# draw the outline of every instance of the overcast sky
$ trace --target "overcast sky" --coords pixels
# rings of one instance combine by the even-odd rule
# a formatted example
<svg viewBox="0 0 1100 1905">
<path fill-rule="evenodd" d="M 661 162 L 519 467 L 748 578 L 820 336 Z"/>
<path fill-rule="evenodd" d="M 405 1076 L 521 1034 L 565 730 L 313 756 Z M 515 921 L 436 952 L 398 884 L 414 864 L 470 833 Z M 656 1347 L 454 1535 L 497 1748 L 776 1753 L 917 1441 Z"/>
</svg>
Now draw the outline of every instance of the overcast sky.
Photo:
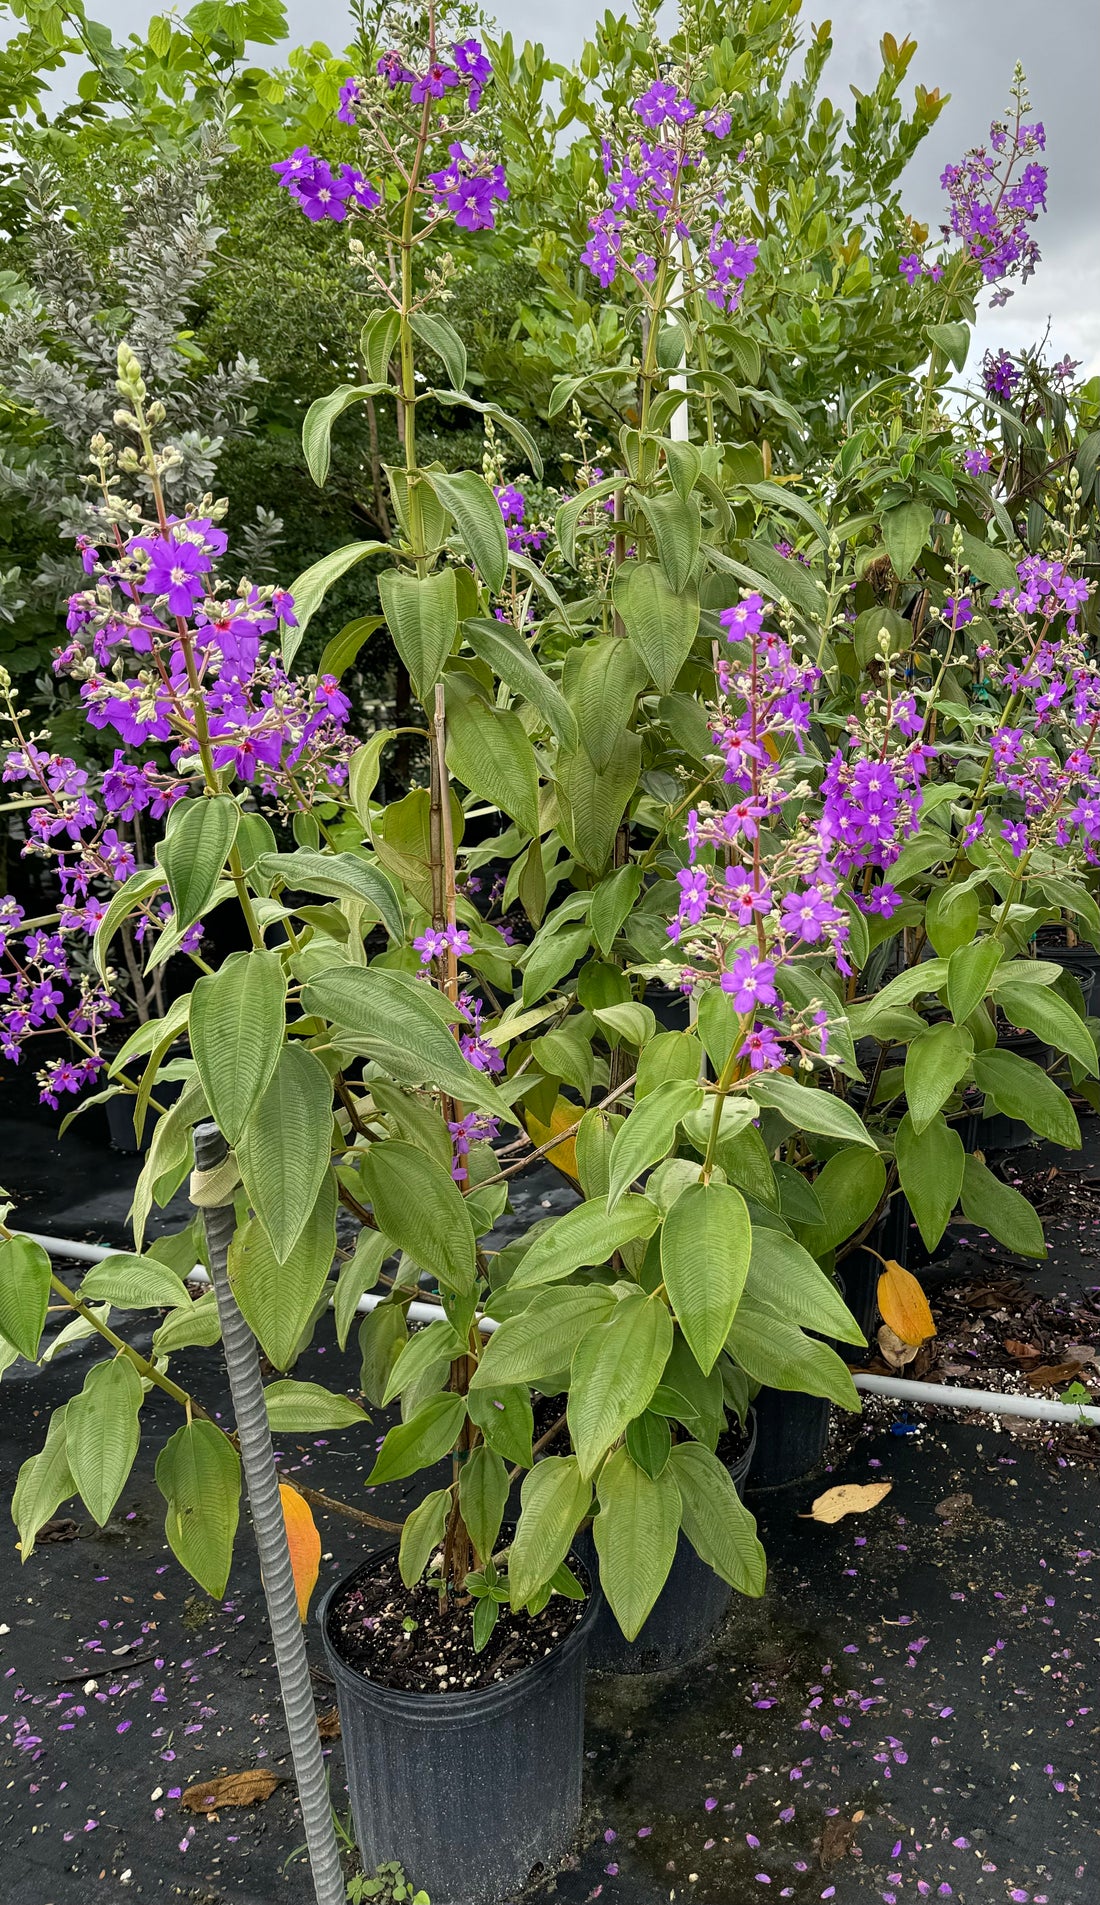
<svg viewBox="0 0 1100 1905">
<path fill-rule="evenodd" d="M 917 82 L 953 95 L 909 170 L 906 199 L 912 214 L 936 227 L 942 215 L 939 176 L 945 164 L 987 137 L 990 121 L 1005 111 L 1014 64 L 1019 58 L 1028 75 L 1034 112 L 1047 126 L 1048 210 L 1037 231 L 1044 260 L 1032 280 L 997 311 L 982 313 L 970 371 L 984 347 L 1017 349 L 1041 337 L 1049 319 L 1053 351 L 1083 360 L 1085 372 L 1100 371 L 1100 0 L 910 0 L 834 0 L 832 7 L 804 0 L 804 19 L 833 18 L 834 51 L 824 88 L 839 105 L 847 101 L 850 82 L 869 89 L 880 69 L 878 42 L 884 31 L 917 39 L 919 48 L 905 81 L 908 100 Z M 518 39 L 540 38 L 551 56 L 566 61 L 579 53 L 586 27 L 603 8 L 604 0 L 551 0 L 549 7 L 530 0 L 497 0 L 486 9 Z M 293 41 L 323 40 L 337 48 L 350 37 L 344 0 L 287 0 Z M 120 36 L 143 27 L 152 9 L 151 0 L 89 0 L 88 10 Z"/>
</svg>

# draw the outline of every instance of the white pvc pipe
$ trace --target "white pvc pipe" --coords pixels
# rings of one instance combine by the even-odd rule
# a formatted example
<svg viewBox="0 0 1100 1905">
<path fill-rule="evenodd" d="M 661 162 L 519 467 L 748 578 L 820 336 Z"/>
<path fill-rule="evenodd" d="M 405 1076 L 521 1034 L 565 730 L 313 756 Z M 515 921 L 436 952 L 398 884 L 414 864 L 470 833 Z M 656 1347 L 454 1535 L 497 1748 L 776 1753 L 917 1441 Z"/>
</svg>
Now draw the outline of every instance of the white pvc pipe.
<svg viewBox="0 0 1100 1905">
<path fill-rule="evenodd" d="M 852 1372 L 856 1389 L 897 1400 L 1062 1423 L 1100 1426 L 1100 1407 L 1048 1401 L 1038 1397 L 1018 1396 L 857 1372 Z"/>
<path fill-rule="evenodd" d="M 901 1401 L 1061 1423 L 1100 1426 L 1100 1407 L 1054 1402 L 1039 1398 L 925 1383 L 908 1379 L 853 1372 L 853 1380 L 858 1390 Z M 118 1253 L 105 1247 L 33 1233 L 24 1233 L 53 1256 L 94 1263 Z M 411 1322 L 429 1323 L 446 1318 L 445 1310 L 436 1304 L 414 1301 L 408 1306 L 407 1315 Z M 383 1294 L 367 1293 L 357 1303 L 357 1312 L 366 1314 L 386 1299 Z M 186 1280 L 210 1286 L 210 1278 L 203 1267 L 197 1265 Z M 477 1318 L 480 1333 L 491 1334 L 498 1326 L 495 1320 L 484 1316 Z"/>
</svg>

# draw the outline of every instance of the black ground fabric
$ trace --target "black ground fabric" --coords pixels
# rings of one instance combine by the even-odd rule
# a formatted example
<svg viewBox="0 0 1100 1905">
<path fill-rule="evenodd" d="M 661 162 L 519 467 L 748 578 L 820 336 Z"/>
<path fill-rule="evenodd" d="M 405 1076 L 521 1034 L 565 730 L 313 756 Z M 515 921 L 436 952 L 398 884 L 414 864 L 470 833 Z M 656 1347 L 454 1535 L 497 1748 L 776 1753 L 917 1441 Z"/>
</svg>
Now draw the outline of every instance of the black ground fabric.
<svg viewBox="0 0 1100 1905">
<path fill-rule="evenodd" d="M 874 1403 L 860 1425 L 837 1425 L 827 1473 L 753 1501 L 772 1568 L 763 1603 L 735 1602 L 728 1625 L 702 1660 L 667 1677 L 590 1682 L 584 1829 L 563 1871 L 533 1880 L 529 1905 L 658 1905 L 661 1900 L 737 1905 L 756 1899 L 906 1905 L 919 1899 L 1089 1905 L 1100 1899 L 1100 1811 L 1096 1795 L 1100 1706 L 1100 1522 L 1096 1511 L 1100 1436 Z M 77 1503 L 61 1509 L 52 1534 L 22 1567 L 11 1526 L 0 1543 L 0 1900 L 9 1905 L 91 1905 L 94 1900 L 181 1900 L 193 1905 L 271 1905 L 308 1896 L 297 1812 L 252 1540 L 243 1516 L 228 1600 L 216 1606 L 184 1576 L 167 1549 L 152 1463 L 180 1416 L 165 1396 L 147 1399 L 142 1452 L 110 1526 L 98 1532 Z M 1079 1155 L 1035 1147 L 1017 1157 L 1015 1175 L 1046 1187 L 1051 1260 L 1029 1268 L 961 1225 L 943 1295 L 954 1345 L 961 1309 L 953 1290 L 990 1281 L 981 1340 L 1027 1338 L 1026 1318 L 997 1308 L 999 1283 L 1042 1299 L 1041 1349 L 1057 1316 L 1093 1391 L 1100 1368 L 1100 1129 L 1090 1124 Z M 65 1141 L 22 1107 L 0 1119 L 1 1179 L 19 1200 L 14 1220 L 27 1228 L 121 1245 L 136 1165 L 76 1128 Z M 279 1440 L 283 1472 L 373 1513 L 397 1519 L 412 1502 L 412 1482 L 367 1493 L 363 1480 L 387 1421 L 379 1414 L 367 1430 Z M 42 1443 L 50 1409 L 71 1393 L 100 1349 L 80 1343 L 40 1370 L 18 1363 L 0 1382 L 0 1468 L 6 1497 L 22 1460 Z M 258 1767 L 281 1780 L 265 1803 L 194 1815 L 180 1809 L 183 1790 L 198 1781 Z M 876 1509 L 827 1527 L 805 1517 L 815 1496 L 834 1483 L 888 1481 L 893 1490 Z M 385 1536 L 318 1513 L 324 1548 L 319 1593 Z M 300 1369 L 338 1388 L 355 1377 L 325 1325 Z M 208 1409 L 228 1407 L 217 1353 L 189 1352 L 187 1380 Z M 546 1171 L 524 1193 L 517 1229 L 569 1198 Z M 334 1802 L 347 1817 L 339 1740 L 330 1745 Z M 311 1628 L 319 1711 L 335 1703 Z"/>
</svg>

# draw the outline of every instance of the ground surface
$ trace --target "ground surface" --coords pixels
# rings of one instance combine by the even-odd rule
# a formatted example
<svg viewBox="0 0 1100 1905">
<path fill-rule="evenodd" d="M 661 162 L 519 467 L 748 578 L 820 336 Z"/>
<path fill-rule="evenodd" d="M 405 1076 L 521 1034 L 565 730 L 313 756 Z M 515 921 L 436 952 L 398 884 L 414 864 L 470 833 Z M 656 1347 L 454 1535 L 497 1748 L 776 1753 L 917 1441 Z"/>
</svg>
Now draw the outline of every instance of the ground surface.
<svg viewBox="0 0 1100 1905">
<path fill-rule="evenodd" d="M 1038 1905 L 1093 1905 L 1100 1896 L 1100 1830 L 1095 1771 L 1100 1726 L 1100 1532 L 1090 1439 L 1004 1434 L 991 1421 L 939 1416 L 921 1426 L 880 1404 L 858 1430 L 834 1441 L 831 1474 L 754 1500 L 772 1569 L 764 1603 L 742 1604 L 705 1658 L 667 1679 L 591 1683 L 584 1834 L 565 1872 L 533 1888 L 532 1903 L 651 1905 L 670 1899 L 737 1905 L 754 1897 L 904 1905 L 923 1897 Z M 98 1898 L 271 1905 L 308 1896 L 292 1785 L 282 1783 L 262 1806 L 193 1817 L 180 1810 L 182 1789 L 223 1772 L 267 1767 L 286 1777 L 285 1742 L 251 1541 L 242 1524 L 229 1601 L 218 1608 L 191 1587 L 167 1552 L 152 1461 L 179 1416 L 166 1399 L 150 1399 L 139 1461 L 108 1531 L 90 1529 L 81 1509 L 21 1569 L 12 1531 L 0 1540 L 0 1902 L 10 1905 L 88 1905 Z M 1100 1259 L 1100 1138 L 1094 1125 L 1067 1181 L 1047 1181 L 1052 1261 L 1028 1270 L 960 1232 L 954 1285 L 940 1299 L 948 1378 L 1026 1388 L 1035 1359 L 1004 1349 L 1006 1341 L 1092 1373 L 1091 1350 Z M 134 1164 L 74 1131 L 59 1153 L 50 1131 L 20 1111 L 0 1119 L 4 1182 L 22 1194 L 16 1219 L 27 1228 L 121 1244 Z M 93 1351 L 77 1345 L 40 1372 L 18 1364 L 0 1384 L 0 1470 L 7 1495 L 19 1463 L 42 1442 L 50 1409 L 78 1387 Z M 384 1423 L 367 1432 L 282 1440 L 286 1472 L 381 1515 L 401 1515 L 405 1484 L 367 1495 L 362 1482 Z M 824 1485 L 886 1479 L 894 1486 L 879 1509 L 828 1528 L 801 1517 Z M 322 1589 L 365 1551 L 362 1530 L 322 1515 Z M 226 1406 L 215 1353 L 188 1352 L 188 1380 L 209 1408 Z M 323 1330 L 304 1368 L 338 1387 L 355 1379 Z M 555 1194 L 548 1177 L 527 1193 L 524 1224 Z M 998 1278 L 1022 1281 L 1013 1309 L 998 1308 Z M 992 1311 L 957 1292 L 993 1285 Z M 343 1805 L 340 1746 L 331 1747 L 334 1793 Z M 1030 1175 L 1053 1162 L 1039 1151 L 1020 1161 Z M 318 1677 L 318 1707 L 331 1707 L 333 1689 Z"/>
</svg>

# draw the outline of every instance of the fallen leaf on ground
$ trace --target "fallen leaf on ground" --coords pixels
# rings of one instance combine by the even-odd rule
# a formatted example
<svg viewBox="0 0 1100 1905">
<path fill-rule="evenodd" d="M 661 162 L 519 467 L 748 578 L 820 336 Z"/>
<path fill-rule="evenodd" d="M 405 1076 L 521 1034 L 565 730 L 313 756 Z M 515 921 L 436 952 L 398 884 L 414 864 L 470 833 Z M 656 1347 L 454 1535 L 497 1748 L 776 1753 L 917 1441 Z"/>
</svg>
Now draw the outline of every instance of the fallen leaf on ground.
<svg viewBox="0 0 1100 1905">
<path fill-rule="evenodd" d="M 280 1493 L 300 1617 L 304 1624 L 307 1617 L 310 1599 L 318 1578 L 321 1555 L 321 1541 L 308 1503 L 291 1485 L 280 1484 Z"/>
<path fill-rule="evenodd" d="M 1011 1338 L 1004 1340 L 1003 1346 L 1007 1353 L 1020 1361 L 1033 1360 L 1041 1354 L 1040 1350 L 1031 1344 Z"/>
<path fill-rule="evenodd" d="M 857 1811 L 850 1818 L 839 1814 L 824 1821 L 820 1843 L 820 1859 L 822 1868 L 826 1869 L 847 1855 L 852 1848 L 856 1835 L 856 1828 L 865 1815 L 862 1811 Z"/>
<path fill-rule="evenodd" d="M 195 1813 L 205 1813 L 227 1806 L 253 1806 L 266 1800 L 280 1783 L 279 1778 L 270 1771 L 254 1769 L 238 1773 L 220 1776 L 204 1783 L 193 1785 L 184 1790 L 181 1800 L 181 1809 Z"/>
<path fill-rule="evenodd" d="M 318 1714 L 318 1732 L 322 1741 L 330 1741 L 339 1738 L 341 1734 L 341 1729 L 338 1708 L 334 1706 L 326 1711 Z"/>
<path fill-rule="evenodd" d="M 59 1518 L 48 1521 L 39 1531 L 36 1540 L 38 1545 L 49 1543 L 63 1543 L 80 1538 L 80 1527 L 73 1518 Z"/>
<path fill-rule="evenodd" d="M 814 1501 L 809 1515 L 799 1518 L 810 1518 L 823 1523 L 835 1523 L 848 1514 L 866 1512 L 878 1504 L 893 1489 L 890 1480 L 866 1485 L 850 1484 L 839 1485 L 828 1490 Z"/>
<path fill-rule="evenodd" d="M 937 1333 L 927 1298 L 918 1280 L 895 1260 L 886 1260 L 884 1270 L 878 1280 L 877 1293 L 878 1307 L 884 1321 L 903 1343 L 918 1347 Z"/>
<path fill-rule="evenodd" d="M 876 1338 L 880 1352 L 885 1362 L 892 1368 L 897 1369 L 905 1367 L 914 1361 L 920 1353 L 920 1348 L 905 1342 L 895 1334 L 888 1324 L 882 1323 L 879 1328 Z"/>
<path fill-rule="evenodd" d="M 1029 1385 L 1038 1387 L 1053 1386 L 1061 1386 L 1072 1381 L 1082 1373 L 1082 1364 L 1078 1362 L 1068 1362 L 1055 1365 L 1045 1365 L 1026 1371 L 1026 1379 Z"/>
</svg>

